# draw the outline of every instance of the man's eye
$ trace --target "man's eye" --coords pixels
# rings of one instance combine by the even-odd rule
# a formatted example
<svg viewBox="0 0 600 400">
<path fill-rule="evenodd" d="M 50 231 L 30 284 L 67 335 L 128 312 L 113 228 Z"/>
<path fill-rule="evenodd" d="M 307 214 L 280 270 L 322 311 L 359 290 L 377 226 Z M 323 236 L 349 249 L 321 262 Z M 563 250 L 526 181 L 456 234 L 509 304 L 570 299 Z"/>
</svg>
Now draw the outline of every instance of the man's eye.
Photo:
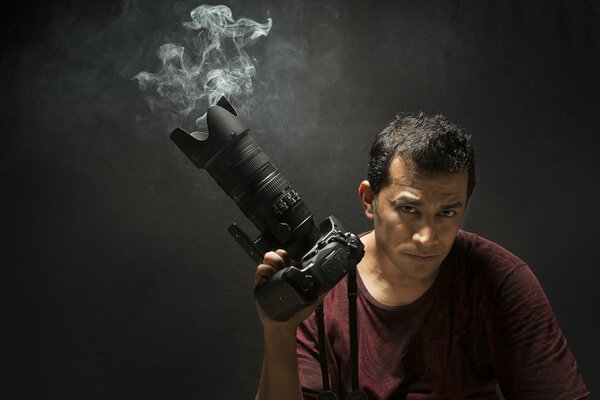
<svg viewBox="0 0 600 400">
<path fill-rule="evenodd" d="M 445 217 L 453 217 L 457 214 L 456 211 L 452 210 L 447 210 L 443 211 L 439 214 Z"/>
<path fill-rule="evenodd" d="M 411 206 L 400 206 L 399 209 L 403 212 L 407 213 L 414 214 L 418 212 L 416 208 Z"/>
</svg>

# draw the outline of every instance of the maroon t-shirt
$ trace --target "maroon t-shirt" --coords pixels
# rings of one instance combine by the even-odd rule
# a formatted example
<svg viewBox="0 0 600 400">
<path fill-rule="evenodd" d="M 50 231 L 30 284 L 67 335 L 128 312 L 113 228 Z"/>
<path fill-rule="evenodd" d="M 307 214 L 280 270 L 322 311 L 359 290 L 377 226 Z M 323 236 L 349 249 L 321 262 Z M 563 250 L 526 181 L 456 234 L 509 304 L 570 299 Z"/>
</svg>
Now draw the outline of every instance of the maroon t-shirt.
<svg viewBox="0 0 600 400">
<path fill-rule="evenodd" d="M 405 306 L 388 306 L 380 303 L 371 296 L 357 274 L 359 292 L 357 303 L 359 342 L 359 368 L 360 386 L 370 399 L 495 399 L 497 382 L 507 399 L 583 399 L 589 394 L 578 370 L 576 362 L 560 329 L 550 305 L 536 277 L 524 262 L 497 244 L 471 233 L 459 231 L 451 251 L 442 264 L 439 275 L 430 289 L 412 304 Z M 325 322 L 331 388 L 343 400 L 351 388 L 351 376 L 347 288 L 346 277 L 324 299 Z M 318 359 L 316 321 L 314 314 L 301 324 L 297 332 L 297 349 L 301 383 L 305 399 L 314 399 L 322 389 L 321 371 Z"/>
</svg>

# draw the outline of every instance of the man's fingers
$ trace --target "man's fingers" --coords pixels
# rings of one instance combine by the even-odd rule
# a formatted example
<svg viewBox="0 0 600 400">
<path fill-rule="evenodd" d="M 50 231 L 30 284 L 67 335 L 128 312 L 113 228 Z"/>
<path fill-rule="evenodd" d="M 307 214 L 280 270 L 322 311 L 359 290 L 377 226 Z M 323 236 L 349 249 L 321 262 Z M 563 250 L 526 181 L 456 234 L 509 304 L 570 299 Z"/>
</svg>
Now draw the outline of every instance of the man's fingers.
<svg viewBox="0 0 600 400">
<path fill-rule="evenodd" d="M 260 264 L 257 268 L 255 276 L 255 283 L 257 283 L 264 279 L 268 278 L 275 274 L 277 270 L 271 265 L 265 264 Z"/>
<path fill-rule="evenodd" d="M 255 278 L 255 283 L 259 282 L 263 279 L 270 277 L 278 271 L 290 265 L 291 259 L 286 251 L 281 249 L 276 250 L 268 252 L 264 255 L 263 263 L 258 266 L 256 271 Z"/>
<path fill-rule="evenodd" d="M 275 250 L 275 253 L 279 255 L 284 261 L 286 266 L 290 266 L 292 262 L 292 260 L 287 251 L 282 249 L 277 249 L 279 250 Z"/>
<path fill-rule="evenodd" d="M 285 268 L 288 264 L 285 260 L 290 258 L 284 250 L 277 250 L 275 251 L 271 251 L 266 253 L 264 257 L 263 264 L 267 264 L 272 266 L 278 270 Z"/>
</svg>

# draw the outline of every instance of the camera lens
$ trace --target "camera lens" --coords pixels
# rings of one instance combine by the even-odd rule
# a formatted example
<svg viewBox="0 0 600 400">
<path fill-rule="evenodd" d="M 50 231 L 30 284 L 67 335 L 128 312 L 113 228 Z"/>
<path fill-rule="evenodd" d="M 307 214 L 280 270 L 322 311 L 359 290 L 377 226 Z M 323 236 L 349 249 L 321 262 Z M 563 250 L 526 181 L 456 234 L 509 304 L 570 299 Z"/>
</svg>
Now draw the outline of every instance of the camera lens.
<svg viewBox="0 0 600 400">
<path fill-rule="evenodd" d="M 308 248 L 319 236 L 319 231 L 315 228 L 313 215 L 287 180 L 272 163 L 266 154 L 245 131 L 233 140 L 212 159 L 206 169 L 228 196 L 232 198 L 240 209 L 254 224 L 261 233 L 268 235 L 283 247 L 288 247 L 292 242 L 296 242 L 291 251 L 299 254 L 289 254 L 294 258 Z M 303 240 L 305 235 L 309 236 Z"/>
<path fill-rule="evenodd" d="M 260 232 L 261 245 L 259 250 L 262 252 L 279 248 L 285 248 L 293 259 L 301 258 L 320 237 L 320 231 L 315 227 L 313 215 L 287 180 L 271 162 L 268 156 L 255 142 L 227 100 L 222 98 L 217 105 L 210 107 L 207 112 L 208 135 L 197 132 L 192 135 L 179 128 L 172 131 L 171 138 L 197 167 L 206 169 L 227 195 L 232 198 L 241 211 L 250 219 Z"/>
</svg>

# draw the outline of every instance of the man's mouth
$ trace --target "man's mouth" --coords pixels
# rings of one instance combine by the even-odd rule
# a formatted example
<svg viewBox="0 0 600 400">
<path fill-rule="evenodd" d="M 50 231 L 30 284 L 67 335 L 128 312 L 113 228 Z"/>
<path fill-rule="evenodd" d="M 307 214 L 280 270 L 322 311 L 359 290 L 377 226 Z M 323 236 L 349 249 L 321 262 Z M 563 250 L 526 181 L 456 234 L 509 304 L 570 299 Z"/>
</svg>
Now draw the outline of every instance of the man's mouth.
<svg viewBox="0 0 600 400">
<path fill-rule="evenodd" d="M 421 261 L 428 261 L 433 259 L 437 257 L 438 256 L 434 254 L 432 255 L 425 255 L 409 253 L 404 253 L 408 256 L 414 260 Z"/>
</svg>

